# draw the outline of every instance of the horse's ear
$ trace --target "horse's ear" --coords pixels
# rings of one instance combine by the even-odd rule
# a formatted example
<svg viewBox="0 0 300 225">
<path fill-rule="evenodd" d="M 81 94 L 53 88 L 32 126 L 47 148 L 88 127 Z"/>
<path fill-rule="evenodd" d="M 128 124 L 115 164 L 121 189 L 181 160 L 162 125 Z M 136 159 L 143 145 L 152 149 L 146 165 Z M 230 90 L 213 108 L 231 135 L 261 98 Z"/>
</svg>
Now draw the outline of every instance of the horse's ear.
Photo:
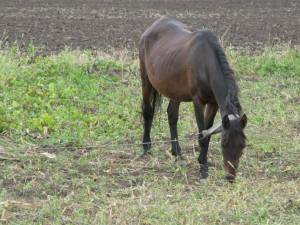
<svg viewBox="0 0 300 225">
<path fill-rule="evenodd" d="M 227 115 L 223 117 L 222 121 L 222 125 L 224 129 L 228 129 L 230 126 L 230 120 L 228 116 L 229 115 Z"/>
<path fill-rule="evenodd" d="M 241 121 L 240 119 L 242 129 L 244 129 L 246 127 L 247 123 L 247 118 L 246 114 L 243 114 L 242 118 L 241 116 Z"/>
</svg>

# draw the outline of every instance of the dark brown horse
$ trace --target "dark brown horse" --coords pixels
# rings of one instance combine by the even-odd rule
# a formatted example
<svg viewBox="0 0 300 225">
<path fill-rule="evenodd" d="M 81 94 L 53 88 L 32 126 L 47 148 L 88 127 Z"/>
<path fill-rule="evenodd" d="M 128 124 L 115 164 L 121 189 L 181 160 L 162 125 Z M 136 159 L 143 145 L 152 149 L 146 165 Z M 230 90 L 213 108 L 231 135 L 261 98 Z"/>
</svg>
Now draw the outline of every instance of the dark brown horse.
<svg viewBox="0 0 300 225">
<path fill-rule="evenodd" d="M 216 113 L 219 108 L 222 119 L 222 125 L 219 130 L 222 131 L 222 149 L 224 161 L 224 167 L 227 174 L 227 178 L 232 181 L 235 177 L 242 151 L 245 146 L 245 136 L 243 130 L 245 128 L 247 121 L 246 115 L 242 113 L 242 109 L 238 98 L 238 87 L 234 78 L 233 72 L 229 65 L 224 52 L 217 38 L 210 31 L 202 31 L 188 27 L 184 24 L 174 19 L 163 17 L 150 26 L 142 35 L 139 46 L 139 53 L 143 98 L 143 106 L 144 130 L 143 143 L 144 153 L 147 153 L 151 147 L 150 131 L 156 106 L 159 104 L 161 95 L 167 96 L 170 100 L 167 110 L 172 143 L 172 153 L 177 159 L 181 157 L 181 148 L 178 141 L 177 126 L 179 106 L 181 101 L 193 101 L 199 133 L 199 144 L 201 148 L 199 159 L 201 177 L 206 178 L 208 175 L 207 152 L 209 147 L 210 135 L 203 137 L 202 131 L 212 127 Z"/>
</svg>

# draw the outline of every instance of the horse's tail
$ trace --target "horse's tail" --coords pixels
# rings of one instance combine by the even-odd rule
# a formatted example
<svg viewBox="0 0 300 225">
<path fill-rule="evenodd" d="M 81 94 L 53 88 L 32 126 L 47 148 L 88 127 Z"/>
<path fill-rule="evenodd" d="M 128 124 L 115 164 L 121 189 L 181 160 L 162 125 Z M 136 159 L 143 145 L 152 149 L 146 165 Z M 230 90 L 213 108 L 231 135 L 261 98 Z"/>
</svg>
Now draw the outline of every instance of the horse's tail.
<svg viewBox="0 0 300 225">
<path fill-rule="evenodd" d="M 162 103 L 162 97 L 160 93 L 153 87 L 148 78 L 149 77 L 143 77 L 142 75 L 142 85 L 144 86 L 143 89 L 144 89 L 143 92 L 147 92 L 142 94 L 144 94 L 148 97 L 142 101 L 142 109 L 147 111 L 154 116 L 154 115 L 158 110 L 160 107 Z"/>
<path fill-rule="evenodd" d="M 160 107 L 162 103 L 162 97 L 160 93 L 156 90 L 153 87 L 153 91 L 152 89 L 150 100 L 151 98 L 151 104 L 153 112 L 154 115 L 156 111 L 157 112 Z"/>
<path fill-rule="evenodd" d="M 144 51 L 143 47 L 140 47 L 139 51 L 140 65 L 140 69 L 142 82 L 143 90 L 144 93 L 147 97 L 146 101 L 142 101 L 142 107 L 143 111 L 147 110 L 145 111 L 151 110 L 150 114 L 154 115 L 160 107 L 162 103 L 162 97 L 160 93 L 153 87 L 148 77 L 148 75 L 146 71 L 144 60 Z M 150 102 L 151 109 L 149 109 L 149 104 Z M 148 103 L 146 106 L 146 102 Z"/>
</svg>

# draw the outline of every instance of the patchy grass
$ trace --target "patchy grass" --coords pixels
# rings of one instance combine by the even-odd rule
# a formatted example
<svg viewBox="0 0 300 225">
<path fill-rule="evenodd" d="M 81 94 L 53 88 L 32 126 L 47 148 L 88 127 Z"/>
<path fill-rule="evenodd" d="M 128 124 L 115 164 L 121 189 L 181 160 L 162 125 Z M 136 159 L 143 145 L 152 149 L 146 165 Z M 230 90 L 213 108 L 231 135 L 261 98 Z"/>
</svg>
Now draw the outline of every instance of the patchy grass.
<svg viewBox="0 0 300 225">
<path fill-rule="evenodd" d="M 197 144 L 193 134 L 197 132 L 192 105 L 187 103 L 182 104 L 180 112 L 179 133 L 187 164 L 181 167 L 174 164 L 174 160 L 169 153 L 170 145 L 159 141 L 168 139 L 169 135 L 166 114 L 166 101 L 156 118 L 152 135 L 154 142 L 153 155 L 146 158 L 139 158 L 141 147 L 135 144 L 140 142 L 142 129 L 140 114 L 141 90 L 136 62 L 122 63 L 118 60 L 97 56 L 89 52 L 77 52 L 65 51 L 57 55 L 40 57 L 35 54 L 35 49 L 31 46 L 26 53 L 22 53 L 16 48 L 2 50 L 0 54 L 0 130 L 2 134 L 0 141 L 0 206 L 1 222 L 8 224 L 299 224 L 300 218 L 300 162 L 299 158 L 300 142 L 300 53 L 292 49 L 284 50 L 269 49 L 258 55 L 242 54 L 235 51 L 227 50 L 230 61 L 235 71 L 241 90 L 241 101 L 249 119 L 247 130 L 248 144 L 242 159 L 238 178 L 235 184 L 229 184 L 223 180 L 222 160 L 219 150 L 219 136 L 214 136 L 210 149 L 210 176 L 206 181 L 198 179 Z"/>
</svg>

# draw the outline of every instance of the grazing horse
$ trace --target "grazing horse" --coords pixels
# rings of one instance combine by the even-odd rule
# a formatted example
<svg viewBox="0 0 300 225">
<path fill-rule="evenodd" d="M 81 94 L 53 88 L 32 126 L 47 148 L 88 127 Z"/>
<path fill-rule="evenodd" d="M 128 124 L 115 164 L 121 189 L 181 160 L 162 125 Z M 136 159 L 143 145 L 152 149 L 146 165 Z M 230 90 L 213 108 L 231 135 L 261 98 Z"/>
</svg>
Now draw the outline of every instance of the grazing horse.
<svg viewBox="0 0 300 225">
<path fill-rule="evenodd" d="M 162 95 L 170 99 L 167 111 L 171 137 L 172 149 L 172 153 L 177 159 L 181 158 L 181 148 L 178 141 L 177 125 L 179 108 L 180 102 L 193 102 L 197 124 L 199 131 L 199 136 L 200 154 L 198 160 L 200 164 L 200 174 L 202 178 L 206 178 L 208 174 L 207 154 L 211 135 L 214 131 L 205 136 L 201 132 L 212 127 L 216 113 L 219 108 L 221 114 L 222 122 L 218 129 L 222 134 L 221 142 L 222 148 L 224 168 L 227 174 L 226 178 L 230 181 L 234 180 L 241 155 L 245 146 L 245 135 L 243 131 L 247 123 L 247 119 L 246 115 L 242 113 L 242 109 L 238 97 L 238 87 L 235 80 L 233 71 L 228 62 L 225 54 L 216 36 L 208 31 L 203 31 L 191 28 L 173 18 L 163 17 L 149 27 L 142 35 L 139 44 L 139 54 L 143 101 L 142 108 L 144 123 L 143 148 L 145 154 L 150 150 L 151 146 L 150 132 L 155 110 L 159 104 Z"/>
</svg>

